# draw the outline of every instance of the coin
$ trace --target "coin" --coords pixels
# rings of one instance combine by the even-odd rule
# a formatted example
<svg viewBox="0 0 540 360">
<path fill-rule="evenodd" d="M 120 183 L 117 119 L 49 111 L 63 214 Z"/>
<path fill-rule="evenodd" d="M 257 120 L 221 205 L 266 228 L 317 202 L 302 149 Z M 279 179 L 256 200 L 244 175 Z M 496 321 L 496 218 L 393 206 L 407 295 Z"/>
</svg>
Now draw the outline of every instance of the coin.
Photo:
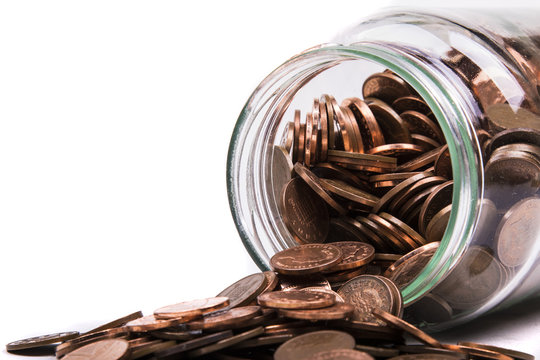
<svg viewBox="0 0 540 360">
<path fill-rule="evenodd" d="M 320 179 L 320 182 L 323 188 L 328 191 L 349 200 L 367 207 L 372 207 L 378 202 L 379 198 L 371 194 L 361 190 L 344 182 L 340 180 L 324 179 Z"/>
<path fill-rule="evenodd" d="M 440 143 L 426 136 L 419 134 L 411 133 L 411 138 L 414 144 L 421 146 L 425 151 L 429 151 L 436 148 L 440 147 L 441 145 Z"/>
<path fill-rule="evenodd" d="M 129 342 L 122 339 L 106 339 L 89 344 L 79 348 L 67 354 L 62 358 L 65 360 L 84 360 L 86 359 L 91 360 L 95 359 L 106 360 L 117 360 L 128 359 L 130 355 Z"/>
<path fill-rule="evenodd" d="M 329 226 L 329 214 L 325 202 L 318 196 L 313 191 L 302 179 L 294 178 L 285 186 L 281 199 L 280 208 L 283 219 L 288 229 L 297 242 L 302 243 L 312 243 L 323 242 L 327 237 Z"/>
<path fill-rule="evenodd" d="M 274 271 L 264 271 L 263 273 L 265 277 L 265 283 L 266 283 L 265 287 L 261 293 L 269 292 L 274 290 L 277 286 L 279 282 L 279 279 Z"/>
<path fill-rule="evenodd" d="M 442 209 L 436 214 L 433 217 L 427 225 L 425 235 L 427 242 L 437 242 L 442 240 L 448 224 L 452 209 L 452 205 L 448 205 Z"/>
<path fill-rule="evenodd" d="M 300 129 L 301 121 L 301 114 L 300 110 L 295 110 L 294 117 L 294 138 L 293 145 L 292 160 L 293 162 L 302 161 L 300 160 L 299 159 L 299 151 L 300 137 L 301 127 Z"/>
<path fill-rule="evenodd" d="M 121 326 L 132 320 L 134 320 L 143 316 L 142 312 L 141 311 L 137 311 L 137 312 L 132 313 L 118 319 L 114 320 L 110 322 L 97 327 L 87 332 L 86 333 L 86 334 L 100 331 L 116 327 Z"/>
<path fill-rule="evenodd" d="M 23 339 L 11 342 L 6 345 L 6 351 L 12 351 L 21 350 L 44 346 L 47 345 L 57 343 L 76 338 L 80 335 L 78 331 L 71 331 L 69 332 L 63 332 L 44 335 Z"/>
<path fill-rule="evenodd" d="M 312 141 L 313 143 L 313 139 L 312 137 L 314 128 L 313 123 L 313 117 L 311 113 L 307 113 L 306 115 L 305 132 L 305 139 L 304 158 L 304 162 L 308 168 L 311 164 L 312 156 L 311 150 L 312 151 L 313 146 Z"/>
<path fill-rule="evenodd" d="M 365 98 L 365 100 L 376 119 L 383 133 L 386 143 L 412 143 L 410 133 L 405 123 L 397 113 L 385 102 L 375 98 Z"/>
<path fill-rule="evenodd" d="M 158 319 L 172 319 L 182 317 L 198 317 L 204 314 L 221 309 L 229 305 L 229 297 L 214 297 L 212 298 L 208 298 L 186 301 L 175 304 L 162 307 L 154 311 L 154 316 Z"/>
<path fill-rule="evenodd" d="M 83 334 L 73 339 L 67 340 L 56 346 L 55 351 L 57 359 L 72 351 L 76 349 L 91 343 L 102 340 L 116 338 L 120 337 L 124 337 L 128 334 L 129 330 L 124 327 L 120 328 L 112 328 L 95 332 Z"/>
<path fill-rule="evenodd" d="M 414 159 L 400 165 L 396 168 L 396 172 L 411 171 L 415 171 L 426 167 L 434 163 L 439 153 L 440 149 L 436 148 L 421 155 Z"/>
<path fill-rule="evenodd" d="M 282 291 L 300 290 L 305 288 L 314 287 L 321 287 L 326 289 L 331 290 L 331 287 L 327 279 L 320 274 L 316 274 L 297 276 L 289 276 L 280 274 L 279 277 L 280 287 Z"/>
<path fill-rule="evenodd" d="M 293 164 L 290 156 L 288 152 L 285 148 L 278 146 L 273 146 L 272 157 L 271 174 L 269 178 L 271 180 L 271 184 L 276 202 L 278 202 L 282 193 L 284 187 L 291 179 L 292 172 L 293 168 Z"/>
<path fill-rule="evenodd" d="M 353 115 L 357 122 L 365 149 L 368 150 L 374 147 L 384 145 L 385 143 L 384 137 L 382 132 L 373 113 L 367 104 L 362 100 L 358 98 L 348 98 L 342 101 L 342 106 L 347 107 L 352 111 Z"/>
<path fill-rule="evenodd" d="M 324 273 L 324 275 L 328 281 L 332 283 L 332 288 L 338 288 L 344 284 L 347 281 L 358 276 L 366 273 L 366 267 L 362 266 L 354 269 L 337 271 L 332 272 Z"/>
<path fill-rule="evenodd" d="M 433 192 L 425 201 L 420 211 L 419 219 L 418 224 L 418 228 L 420 233 L 425 235 L 427 226 L 433 217 L 441 210 L 452 203 L 453 187 L 453 181 L 450 180 L 436 187 Z"/>
<path fill-rule="evenodd" d="M 330 96 L 324 93 L 320 98 L 320 103 L 326 110 L 327 119 L 328 123 L 328 149 L 335 149 L 335 121 L 336 121 L 332 106 L 330 103 Z"/>
<path fill-rule="evenodd" d="M 357 229 L 363 236 L 363 242 L 367 242 L 371 244 L 377 251 L 387 251 L 389 248 L 384 240 L 374 231 L 370 227 L 365 225 L 358 219 L 343 218 L 344 221 L 346 221 Z M 363 218 L 365 221 L 369 221 L 367 219 Z"/>
<path fill-rule="evenodd" d="M 377 213 L 385 210 L 389 203 L 396 197 L 403 192 L 410 186 L 416 182 L 425 178 L 431 175 L 431 173 L 425 172 L 413 176 L 403 181 L 398 185 L 393 188 L 389 191 L 382 197 L 379 200 L 372 210 L 373 213 Z"/>
<path fill-rule="evenodd" d="M 392 215 L 384 212 L 379 213 L 379 215 L 382 218 L 386 220 L 398 228 L 401 232 L 406 234 L 409 238 L 413 240 L 416 246 L 421 246 L 426 244 L 428 242 L 423 237 L 405 223 L 400 220 Z"/>
<path fill-rule="evenodd" d="M 514 205 L 504 216 L 501 220 L 497 228 L 495 236 L 496 252 L 498 257 L 502 264 L 509 267 L 513 267 L 523 265 L 529 257 L 529 253 L 533 248 L 536 243 L 536 237 L 540 230 L 540 198 L 536 197 L 531 197 L 522 200 Z"/>
<path fill-rule="evenodd" d="M 338 247 L 342 251 L 343 255 L 342 259 L 329 270 L 332 271 L 336 271 L 353 269 L 364 265 L 370 262 L 374 257 L 375 253 L 375 249 L 369 244 L 361 242 L 349 241 L 338 242 L 332 243 L 332 245 Z"/>
<path fill-rule="evenodd" d="M 333 305 L 335 302 L 335 298 L 332 294 L 321 292 L 315 292 L 313 291 L 309 292 L 298 290 L 292 290 L 290 291 L 278 291 L 262 294 L 258 296 L 257 301 L 260 305 L 273 308 L 282 309 L 315 309 L 327 307 Z"/>
<path fill-rule="evenodd" d="M 419 112 L 413 110 L 409 110 L 399 114 L 401 118 L 405 123 L 410 132 L 423 135 L 435 140 L 440 143 L 444 143 L 445 139 L 440 127 L 427 116 Z"/>
<path fill-rule="evenodd" d="M 267 285 L 267 279 L 265 273 L 254 273 L 239 280 L 229 286 L 216 295 L 216 297 L 227 297 L 229 300 L 229 307 L 234 308 L 238 306 L 244 306 L 252 302 L 263 291 Z"/>
<path fill-rule="evenodd" d="M 503 348 L 491 345 L 481 344 L 473 342 L 461 341 L 457 344 L 471 348 L 483 349 L 492 351 L 500 353 L 511 357 L 515 359 L 524 360 L 534 360 L 535 358 L 533 355 L 518 351 L 510 349 Z"/>
<path fill-rule="evenodd" d="M 286 149 L 287 153 L 290 153 L 294 139 L 294 129 L 295 125 L 294 122 L 288 122 L 287 125 L 281 141 L 280 144 L 284 149 Z"/>
<path fill-rule="evenodd" d="M 406 111 L 415 111 L 427 115 L 432 112 L 427 104 L 420 98 L 412 95 L 407 95 L 409 96 L 404 96 L 396 99 L 391 105 L 394 110 L 399 114 L 400 114 Z"/>
<path fill-rule="evenodd" d="M 336 349 L 332 350 L 329 350 L 318 353 L 313 356 L 312 360 L 374 360 L 374 358 L 368 354 L 364 352 L 352 349 Z"/>
<path fill-rule="evenodd" d="M 306 124 L 300 124 L 300 129 L 298 139 L 298 151 L 297 158 L 294 160 L 297 162 L 304 162 L 305 160 L 306 137 Z"/>
<path fill-rule="evenodd" d="M 440 152 L 435 161 L 435 175 L 443 177 L 447 179 L 452 179 L 453 175 L 452 171 L 452 167 L 450 155 L 448 148 L 448 145 L 444 145 L 440 150 Z"/>
<path fill-rule="evenodd" d="M 399 98 L 411 95 L 411 91 L 410 88 L 406 82 L 394 73 L 384 72 L 380 73 L 377 73 L 370 76 L 364 81 L 362 91 L 364 98 L 371 98 L 371 97 L 380 99 L 390 104 Z"/>
<path fill-rule="evenodd" d="M 366 239 L 363 233 L 360 232 L 355 226 L 348 222 L 348 218 L 344 217 L 338 218 L 332 218 L 330 221 L 330 229 L 329 234 L 327 238 L 327 242 L 333 244 L 340 241 L 351 241 L 356 242 L 360 241 L 365 241 Z"/>
<path fill-rule="evenodd" d="M 327 154 L 329 146 L 329 124 L 328 117 L 325 104 L 322 100 L 318 102 L 319 108 L 319 115 L 320 119 L 319 120 L 321 133 L 320 140 L 321 147 L 320 152 L 320 161 L 327 161 Z"/>
<path fill-rule="evenodd" d="M 377 276 L 369 275 L 361 275 L 346 282 L 337 292 L 346 302 L 352 304 L 355 308 L 352 318 L 353 320 L 384 325 L 384 323 L 373 316 L 372 309 L 377 308 L 381 308 L 387 311 L 393 311 L 395 298 L 393 294 L 386 282 Z"/>
<path fill-rule="evenodd" d="M 343 302 L 337 302 L 332 305 L 327 307 L 315 309 L 280 309 L 279 314 L 285 317 L 302 320 L 321 321 L 331 320 L 342 319 L 346 318 L 354 312 L 354 306 L 350 304 Z"/>
<path fill-rule="evenodd" d="M 443 348 L 442 344 L 424 332 L 399 318 L 379 308 L 375 308 L 371 311 L 375 317 L 383 321 L 389 325 L 399 329 L 405 332 L 424 344 L 437 348 Z"/>
<path fill-rule="evenodd" d="M 149 315 L 130 321 L 123 326 L 130 331 L 143 332 L 161 329 L 178 325 L 187 322 L 199 316 L 197 315 L 190 315 L 183 317 L 179 318 L 167 319 L 158 319 L 153 315 Z"/>
<path fill-rule="evenodd" d="M 512 128 L 500 132 L 493 136 L 489 144 L 486 148 L 486 155 L 491 155 L 494 150 L 502 146 L 510 144 L 518 143 L 522 143 L 540 146 L 540 131 L 535 129 L 529 128 Z"/>
<path fill-rule="evenodd" d="M 459 351 L 466 354 L 470 358 L 490 359 L 505 360 L 513 360 L 513 357 L 508 356 L 504 354 L 494 351 L 480 348 L 470 347 L 462 345 L 445 345 L 446 348 L 456 351 Z"/>
<path fill-rule="evenodd" d="M 341 301 L 341 303 L 345 302 L 343 298 L 338 294 L 334 291 L 326 288 L 324 287 L 312 286 L 314 287 L 306 287 L 301 289 L 300 291 L 317 292 L 321 292 L 333 295 L 335 298 L 336 303 Z"/>
<path fill-rule="evenodd" d="M 149 342 L 136 347 L 131 347 L 131 356 L 128 358 L 131 360 L 142 358 L 161 350 L 167 349 L 177 344 L 172 340 L 167 341 L 155 340 L 153 341 Z"/>
<path fill-rule="evenodd" d="M 340 107 L 345 119 L 345 125 L 348 126 L 352 135 L 353 145 L 355 152 L 360 153 L 364 153 L 365 149 L 359 127 L 354 115 L 352 111 L 349 107 Z"/>
<path fill-rule="evenodd" d="M 417 321 L 437 324 L 451 320 L 453 316 L 453 308 L 441 297 L 432 293 L 428 293 L 423 296 L 417 301 L 411 304 L 408 309 Z"/>
<path fill-rule="evenodd" d="M 334 97 L 328 95 L 326 98 L 327 109 L 331 107 L 336 121 L 339 126 L 339 131 L 343 143 L 343 147 L 345 151 L 350 152 L 356 152 L 355 150 L 357 149 L 355 145 L 352 130 L 348 123 L 348 117 L 346 120 L 345 116 L 340 107 L 337 103 Z"/>
<path fill-rule="evenodd" d="M 412 157 L 417 156 L 424 153 L 424 149 L 420 146 L 409 143 L 393 143 L 391 144 L 387 144 L 372 148 L 368 152 L 368 154 L 372 154 L 386 156 L 390 156 L 398 158 L 400 161 L 404 162 Z"/>
<path fill-rule="evenodd" d="M 294 360 L 313 359 L 313 356 L 318 353 L 324 351 L 336 349 L 353 349 L 355 345 L 355 341 L 352 336 L 344 332 L 333 330 L 325 330 L 321 331 L 317 331 L 294 337 L 281 345 L 274 354 L 274 360 Z"/>
<path fill-rule="evenodd" d="M 218 330 L 225 330 L 233 325 L 253 318 L 261 313 L 261 308 L 258 306 L 242 306 L 214 313 L 206 316 L 201 319 L 191 321 L 185 324 L 189 330 L 207 330 L 211 329 Z"/>
<path fill-rule="evenodd" d="M 304 275 L 317 273 L 330 268 L 340 261 L 343 255 L 340 249 L 332 245 L 326 244 L 307 244 L 290 248 L 277 253 L 270 259 L 270 264 L 274 270 L 281 274 L 290 275 Z"/>
<path fill-rule="evenodd" d="M 350 171 L 346 169 L 335 164 L 327 163 L 318 163 L 312 170 L 313 173 L 322 178 L 327 178 L 340 180 L 346 182 L 351 185 L 359 188 L 365 191 L 371 190 L 367 182 L 363 180 L 358 176 L 354 174 Z"/>
<path fill-rule="evenodd" d="M 397 237 L 395 232 L 387 228 L 383 225 L 378 222 L 372 221 L 372 219 L 359 216 L 356 219 L 358 222 L 364 225 L 379 236 L 385 244 L 385 248 L 390 249 L 399 253 L 405 253 L 409 251 L 407 246 Z M 399 232 L 397 236 L 400 236 Z"/>
<path fill-rule="evenodd" d="M 200 357 L 232 346 L 242 342 L 249 339 L 256 337 L 264 333 L 264 327 L 257 327 L 224 339 L 216 342 L 210 345 L 204 346 L 194 350 L 193 350 L 185 355 L 189 358 Z"/>
<path fill-rule="evenodd" d="M 414 197 L 425 189 L 444 183 L 444 182 L 448 180 L 440 176 L 429 176 L 414 183 L 407 189 L 399 194 L 395 196 L 388 206 L 388 211 L 391 213 L 398 213 L 401 209 L 410 199 Z"/>
<path fill-rule="evenodd" d="M 357 350 L 359 350 L 369 354 L 375 357 L 389 358 L 390 357 L 399 355 L 399 351 L 400 350 L 383 347 L 378 347 L 366 345 L 357 344 L 355 348 Z"/>
</svg>

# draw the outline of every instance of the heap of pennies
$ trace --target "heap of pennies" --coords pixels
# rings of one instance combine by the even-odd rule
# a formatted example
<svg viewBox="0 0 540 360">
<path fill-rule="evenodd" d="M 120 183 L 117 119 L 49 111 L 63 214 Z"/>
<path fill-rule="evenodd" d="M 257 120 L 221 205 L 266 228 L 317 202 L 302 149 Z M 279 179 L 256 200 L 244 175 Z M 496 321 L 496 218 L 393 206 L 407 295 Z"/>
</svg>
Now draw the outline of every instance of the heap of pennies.
<svg viewBox="0 0 540 360">
<path fill-rule="evenodd" d="M 251 359 L 301 360 L 354 359 L 472 359 L 531 360 L 535 357 L 522 352 L 476 343 L 443 344 L 403 319 L 404 306 L 400 291 L 418 275 L 435 252 L 448 222 L 452 198 L 452 169 L 444 136 L 428 106 L 409 85 L 391 71 L 371 75 L 364 83 L 363 98 L 347 98 L 339 105 L 332 96 L 324 95 L 314 101 L 312 111 L 301 121 L 300 111 L 295 112 L 294 122 L 289 123 L 282 144 L 273 148 L 274 179 L 284 179 L 283 184 L 275 183 L 277 201 L 285 224 L 298 245 L 276 253 L 270 260 L 272 270 L 250 275 L 234 283 L 213 297 L 183 302 L 163 307 L 146 316 L 137 312 L 83 333 L 71 332 L 46 335 L 12 342 L 6 346 L 9 352 L 25 355 L 53 355 L 64 360 L 172 359 L 195 358 L 232 360 Z M 430 314 L 428 305 L 415 309 L 425 319 L 437 321 L 437 313 Z M 407 344 L 406 338 L 418 341 Z"/>
</svg>

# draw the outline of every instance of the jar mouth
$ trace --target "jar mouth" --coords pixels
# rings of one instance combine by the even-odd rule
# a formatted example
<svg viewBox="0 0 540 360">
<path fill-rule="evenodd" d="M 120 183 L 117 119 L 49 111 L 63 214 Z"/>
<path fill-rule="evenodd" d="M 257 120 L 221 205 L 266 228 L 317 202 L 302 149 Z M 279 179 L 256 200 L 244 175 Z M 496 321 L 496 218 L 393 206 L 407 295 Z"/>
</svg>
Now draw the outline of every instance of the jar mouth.
<svg viewBox="0 0 540 360">
<path fill-rule="evenodd" d="M 461 92 L 455 85 L 458 81 L 445 72 L 443 64 L 424 61 L 390 45 L 362 42 L 348 46 L 329 44 L 310 49 L 290 59 L 265 78 L 249 99 L 240 114 L 232 135 L 227 162 L 227 183 L 230 208 L 240 236 L 248 252 L 261 269 L 267 270 L 271 254 L 296 244 L 292 238 L 283 236 L 283 227 L 279 220 L 272 217 L 273 205 L 264 194 L 268 192 L 265 180 L 269 174 L 263 165 L 268 160 L 274 138 L 273 134 L 278 127 L 284 112 L 298 91 L 318 74 L 348 61 L 360 61 L 391 70 L 412 86 L 429 106 L 439 123 L 447 142 L 452 164 L 454 184 L 452 209 L 447 227 L 438 250 L 420 274 L 401 291 L 405 305 L 412 303 L 433 288 L 457 261 L 466 248 L 467 240 L 474 231 L 477 209 L 482 193 L 482 167 L 477 156 L 479 147 L 474 131 L 475 115 L 471 100 L 464 97 L 465 91 Z"/>
</svg>

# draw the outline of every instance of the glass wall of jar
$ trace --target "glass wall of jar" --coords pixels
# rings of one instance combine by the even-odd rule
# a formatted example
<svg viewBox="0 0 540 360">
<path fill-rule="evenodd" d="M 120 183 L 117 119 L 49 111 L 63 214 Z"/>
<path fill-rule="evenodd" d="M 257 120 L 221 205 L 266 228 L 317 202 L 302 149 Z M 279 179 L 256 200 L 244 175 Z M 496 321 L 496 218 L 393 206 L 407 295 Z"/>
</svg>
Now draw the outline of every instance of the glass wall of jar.
<svg viewBox="0 0 540 360">
<path fill-rule="evenodd" d="M 540 85 L 540 27 L 535 22 L 535 12 L 509 9 L 493 11 L 451 10 L 423 11 L 391 9 L 341 33 L 333 42 L 309 49 L 283 63 L 258 86 L 240 114 L 230 145 L 227 178 L 232 215 L 246 248 L 261 268 L 268 268 L 268 260 L 275 252 L 305 242 L 331 242 L 350 236 L 373 244 L 379 252 L 409 254 L 384 272 L 400 286 L 409 319 L 432 329 L 440 329 L 472 319 L 501 304 L 507 304 L 538 292 L 540 272 L 537 268 L 540 246 Z M 296 202 L 286 196 L 286 184 L 301 171 L 316 182 Z"/>
</svg>

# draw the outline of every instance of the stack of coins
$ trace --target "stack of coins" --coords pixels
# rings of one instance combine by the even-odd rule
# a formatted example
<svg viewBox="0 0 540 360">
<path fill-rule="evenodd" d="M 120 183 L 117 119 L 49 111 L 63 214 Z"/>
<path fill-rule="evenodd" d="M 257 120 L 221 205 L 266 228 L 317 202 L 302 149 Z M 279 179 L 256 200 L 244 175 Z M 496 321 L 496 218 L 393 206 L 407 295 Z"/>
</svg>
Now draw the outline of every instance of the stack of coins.
<svg viewBox="0 0 540 360">
<path fill-rule="evenodd" d="M 21 355 L 52 354 L 62 360 L 83 359 L 116 360 L 121 359 L 172 359 L 197 358 L 234 360 L 251 359 L 300 360 L 305 359 L 353 359 L 357 360 L 394 359 L 534 359 L 533 355 L 493 346 L 466 342 L 455 344 L 444 344 L 402 319 L 403 302 L 398 287 L 408 280 L 402 269 L 404 258 L 393 262 L 394 257 L 387 254 L 376 256 L 373 247 L 364 243 L 337 242 L 333 244 L 304 244 L 275 254 L 270 261 L 274 271 L 251 274 L 230 285 L 214 297 L 181 302 L 156 309 L 153 314 L 145 316 L 139 311 L 83 333 L 73 332 L 47 335 L 13 342 L 7 345 L 7 350 Z M 326 279 L 326 274 L 361 269 L 367 270 L 373 263 L 392 263 L 388 268 L 390 276 L 360 274 L 339 285 Z M 423 345 L 407 345 L 404 336 L 413 338 Z M 417 252 L 409 257 L 419 256 Z"/>
</svg>

